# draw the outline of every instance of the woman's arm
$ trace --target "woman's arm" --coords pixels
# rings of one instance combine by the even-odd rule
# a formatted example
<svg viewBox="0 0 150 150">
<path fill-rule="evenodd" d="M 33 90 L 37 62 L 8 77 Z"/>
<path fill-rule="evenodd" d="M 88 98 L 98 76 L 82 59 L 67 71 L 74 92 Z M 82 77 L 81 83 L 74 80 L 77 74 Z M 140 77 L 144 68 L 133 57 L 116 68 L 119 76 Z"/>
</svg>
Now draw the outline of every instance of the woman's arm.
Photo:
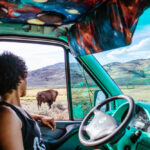
<svg viewBox="0 0 150 150">
<path fill-rule="evenodd" d="M 22 136 L 21 127 L 22 129 L 22 123 L 21 121 L 15 113 L 14 111 L 9 108 L 5 107 L 6 106 L 1 106 L 0 109 L 0 150 L 24 150 Z"/>
<path fill-rule="evenodd" d="M 30 114 L 32 118 L 36 120 L 37 122 L 37 120 L 41 120 L 41 121 L 44 125 L 49 127 L 51 130 L 55 130 L 56 129 L 56 125 L 54 121 L 54 118 L 47 116 L 40 115 L 34 114 Z"/>
</svg>

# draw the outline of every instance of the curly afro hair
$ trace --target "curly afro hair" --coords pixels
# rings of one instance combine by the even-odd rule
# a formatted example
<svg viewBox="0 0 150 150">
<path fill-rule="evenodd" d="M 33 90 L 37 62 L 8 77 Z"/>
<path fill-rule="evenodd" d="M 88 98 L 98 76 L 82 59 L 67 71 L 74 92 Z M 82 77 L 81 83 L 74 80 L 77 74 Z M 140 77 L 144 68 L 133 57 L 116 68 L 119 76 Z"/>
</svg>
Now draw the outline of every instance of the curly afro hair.
<svg viewBox="0 0 150 150">
<path fill-rule="evenodd" d="M 5 94 L 10 92 L 14 89 L 17 89 L 18 84 L 20 80 L 21 79 L 25 79 L 27 76 L 27 68 L 25 64 L 24 60 L 19 57 L 15 55 L 10 52 L 5 52 L 1 54 L 0 55 L 0 96 L 6 95 Z"/>
</svg>

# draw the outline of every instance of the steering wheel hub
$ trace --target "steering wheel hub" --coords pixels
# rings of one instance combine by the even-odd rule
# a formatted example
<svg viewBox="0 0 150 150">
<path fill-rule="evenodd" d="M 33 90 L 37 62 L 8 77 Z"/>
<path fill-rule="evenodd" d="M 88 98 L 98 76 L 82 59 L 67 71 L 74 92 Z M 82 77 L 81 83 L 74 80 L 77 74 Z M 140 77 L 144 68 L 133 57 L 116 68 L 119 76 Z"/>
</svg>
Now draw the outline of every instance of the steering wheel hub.
<svg viewBox="0 0 150 150">
<path fill-rule="evenodd" d="M 90 138 L 90 140 L 94 140 L 102 138 L 108 135 L 116 128 L 117 128 L 118 125 L 117 124 L 116 120 L 114 118 L 107 114 L 99 110 L 95 110 L 97 111 L 94 111 L 94 117 L 90 123 L 91 124 L 89 124 L 84 128 L 87 133 L 87 134 Z"/>
</svg>

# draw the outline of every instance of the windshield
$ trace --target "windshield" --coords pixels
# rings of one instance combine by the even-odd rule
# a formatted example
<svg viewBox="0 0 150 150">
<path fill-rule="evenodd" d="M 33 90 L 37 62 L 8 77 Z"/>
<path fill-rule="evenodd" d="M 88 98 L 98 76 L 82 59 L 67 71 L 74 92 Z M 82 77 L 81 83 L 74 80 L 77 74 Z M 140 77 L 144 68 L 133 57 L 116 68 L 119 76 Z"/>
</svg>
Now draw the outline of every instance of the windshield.
<svg viewBox="0 0 150 150">
<path fill-rule="evenodd" d="M 94 54 L 94 55 L 100 63 L 124 93 L 125 94 L 132 96 L 135 100 L 141 101 L 150 102 L 150 91 L 149 93 L 150 87 L 150 35 L 150 14 L 150 9 L 147 9 L 141 17 L 137 26 L 137 28 L 134 34 L 133 40 L 131 45 L 126 47 L 121 48 L 103 52 L 102 53 Z"/>
</svg>

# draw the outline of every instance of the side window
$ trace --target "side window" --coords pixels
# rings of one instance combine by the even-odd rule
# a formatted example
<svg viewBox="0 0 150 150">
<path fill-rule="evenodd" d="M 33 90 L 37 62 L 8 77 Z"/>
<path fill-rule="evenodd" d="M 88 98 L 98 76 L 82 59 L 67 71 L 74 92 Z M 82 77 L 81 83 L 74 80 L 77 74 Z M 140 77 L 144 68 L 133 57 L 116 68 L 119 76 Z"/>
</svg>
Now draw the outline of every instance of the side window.
<svg viewBox="0 0 150 150">
<path fill-rule="evenodd" d="M 72 97 L 73 113 L 74 120 L 82 120 L 85 116 L 93 107 L 96 103 L 95 101 L 98 95 L 99 91 L 101 91 L 100 89 L 94 81 L 88 74 L 84 69 L 70 53 L 69 57 L 70 69 L 71 88 Z M 101 97 L 105 99 L 101 99 L 102 100 L 106 99 L 104 98 L 106 97 L 104 96 L 103 97 Z M 105 94 L 103 92 L 103 95 Z"/>
<path fill-rule="evenodd" d="M 50 116 L 54 117 L 55 120 L 67 120 L 69 119 L 68 108 L 66 88 L 65 64 L 64 53 L 64 49 L 60 47 L 56 46 L 53 46 L 38 44 L 16 43 L 1 42 L 0 53 L 4 51 L 9 51 L 23 58 L 25 61 L 28 68 L 27 87 L 27 91 L 26 96 L 21 98 L 21 104 L 24 109 L 28 112 L 34 114 L 38 114 Z M 55 100 L 55 98 L 56 92 L 53 91 L 55 91 L 59 92 Z M 49 105 L 53 102 L 51 106 Z M 37 104 L 42 105 L 38 107 L 39 106 Z M 48 92 L 43 92 L 43 91 L 47 91 Z"/>
</svg>

